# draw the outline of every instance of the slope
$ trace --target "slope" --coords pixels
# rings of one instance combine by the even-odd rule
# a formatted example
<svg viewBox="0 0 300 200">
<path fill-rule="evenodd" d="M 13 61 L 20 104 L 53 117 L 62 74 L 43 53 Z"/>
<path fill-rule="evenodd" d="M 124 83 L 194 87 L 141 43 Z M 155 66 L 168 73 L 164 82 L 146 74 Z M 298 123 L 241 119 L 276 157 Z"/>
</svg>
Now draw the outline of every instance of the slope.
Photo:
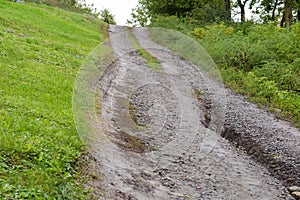
<svg viewBox="0 0 300 200">
<path fill-rule="evenodd" d="M 105 38 L 104 30 L 105 24 L 91 15 L 73 13 L 46 6 L 33 4 L 19 4 L 0 0 L 0 129 L 0 199 L 22 199 L 26 198 L 33 199 L 83 199 L 87 197 L 87 193 L 81 186 L 82 178 L 79 177 L 79 166 L 84 147 L 75 130 L 72 113 L 72 96 L 73 84 L 81 63 L 91 50 Z"/>
</svg>

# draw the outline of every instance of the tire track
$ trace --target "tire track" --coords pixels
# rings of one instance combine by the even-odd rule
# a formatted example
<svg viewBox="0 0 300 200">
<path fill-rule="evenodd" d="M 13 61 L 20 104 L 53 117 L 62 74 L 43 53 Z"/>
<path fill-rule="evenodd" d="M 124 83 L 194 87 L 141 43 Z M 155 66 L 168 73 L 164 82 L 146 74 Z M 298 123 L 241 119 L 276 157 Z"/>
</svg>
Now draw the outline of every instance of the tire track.
<svg viewBox="0 0 300 200">
<path fill-rule="evenodd" d="M 98 190 L 98 199 L 250 199 L 292 199 L 283 185 L 269 174 L 267 170 L 256 163 L 246 154 L 235 148 L 226 140 L 220 136 L 223 111 L 224 102 L 219 102 L 220 97 L 224 98 L 224 93 L 219 90 L 220 86 L 209 79 L 205 73 L 200 71 L 192 64 L 178 57 L 165 48 L 153 43 L 145 29 L 133 29 L 133 33 L 142 47 L 159 60 L 163 69 L 163 73 L 157 73 L 148 68 L 144 59 L 139 56 L 138 52 L 131 47 L 125 27 L 111 26 L 110 31 L 111 45 L 115 53 L 115 60 L 100 81 L 99 88 L 101 95 L 101 117 L 99 126 L 103 130 L 98 134 L 104 134 L 109 141 L 105 143 L 99 141 L 93 150 L 101 180 L 91 184 Z M 199 105 L 199 96 L 195 95 L 195 90 L 201 91 L 201 100 Z M 202 122 L 208 119 L 207 113 L 210 113 L 210 123 L 206 125 Z M 209 104 L 209 108 L 202 107 Z"/>
</svg>

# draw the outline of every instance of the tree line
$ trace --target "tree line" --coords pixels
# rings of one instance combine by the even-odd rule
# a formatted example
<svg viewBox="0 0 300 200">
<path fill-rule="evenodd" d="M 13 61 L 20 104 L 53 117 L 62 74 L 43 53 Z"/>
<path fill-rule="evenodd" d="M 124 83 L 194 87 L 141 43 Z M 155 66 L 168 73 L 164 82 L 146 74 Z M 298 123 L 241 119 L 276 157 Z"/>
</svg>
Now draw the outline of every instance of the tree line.
<svg viewBox="0 0 300 200">
<path fill-rule="evenodd" d="M 282 27 L 287 27 L 300 20 L 300 0 L 139 0 L 138 6 L 132 10 L 132 20 L 128 22 L 134 25 L 139 24 L 142 26 L 146 25 L 149 21 L 149 19 L 154 19 L 158 16 L 176 16 L 182 18 L 189 19 L 196 22 L 212 22 L 216 20 L 229 21 L 233 21 L 233 14 L 235 10 L 239 10 L 239 17 L 241 22 L 246 22 L 246 10 L 250 10 L 254 14 L 264 23 L 274 22 L 278 23 Z"/>
</svg>

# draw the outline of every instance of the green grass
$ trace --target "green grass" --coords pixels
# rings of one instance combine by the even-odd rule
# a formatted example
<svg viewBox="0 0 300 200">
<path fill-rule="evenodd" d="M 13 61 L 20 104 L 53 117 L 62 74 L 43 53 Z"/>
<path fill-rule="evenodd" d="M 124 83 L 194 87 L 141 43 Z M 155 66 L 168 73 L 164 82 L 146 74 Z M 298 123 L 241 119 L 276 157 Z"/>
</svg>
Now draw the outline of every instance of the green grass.
<svg viewBox="0 0 300 200">
<path fill-rule="evenodd" d="M 76 131 L 72 114 L 72 94 L 74 82 L 81 63 L 91 50 L 105 38 L 104 34 L 100 33 L 101 21 L 90 17 L 45 6 L 32 4 L 19 4 L 0 0 L 0 116 L 0 199 L 86 199 L 88 194 L 82 187 L 79 167 L 84 147 Z"/>
<path fill-rule="evenodd" d="M 130 28 L 127 29 L 128 33 L 128 38 L 133 48 L 136 49 L 140 56 L 146 60 L 146 64 L 149 68 L 158 73 L 161 73 L 162 71 L 162 67 L 159 61 L 153 56 L 140 46 L 140 45 L 132 33 L 130 29 Z"/>
<path fill-rule="evenodd" d="M 249 100 L 258 104 L 275 113 L 277 117 L 293 122 L 295 126 L 300 127 L 300 97 L 299 93 L 300 89 L 300 43 L 298 38 L 300 37 L 300 25 L 299 23 L 292 26 L 290 30 L 277 27 L 273 25 L 262 25 L 244 24 L 242 28 L 237 26 L 227 26 L 223 24 L 215 24 L 200 28 L 194 29 L 193 33 L 196 38 L 208 51 L 218 65 L 225 84 L 236 92 L 247 96 Z"/>
<path fill-rule="evenodd" d="M 200 90 L 196 89 L 194 89 L 194 94 L 197 99 L 202 99 L 203 98 L 203 94 Z"/>
<path fill-rule="evenodd" d="M 232 23 L 229 25 L 222 22 L 209 24 L 201 27 L 175 17 L 160 17 L 154 22 L 153 26 L 166 28 L 179 31 L 189 36 L 195 41 L 201 44 L 216 64 L 225 84 L 236 92 L 245 95 L 251 101 L 275 113 L 277 117 L 293 122 L 295 126 L 300 127 L 300 33 L 300 24 L 299 22 L 290 27 L 285 29 L 269 24 L 270 25 L 255 24 L 248 22 L 242 24 L 238 23 Z M 202 66 L 210 66 L 209 57 L 198 57 L 190 53 L 188 48 L 185 49 L 183 58 L 187 59 Z M 164 39 L 166 46 L 170 46 L 172 50 L 176 52 L 180 37 L 175 42 L 167 38 L 172 38 L 172 34 Z M 156 33 L 152 31 L 157 38 L 161 38 L 167 31 Z M 179 51 L 183 48 L 179 46 Z"/>
<path fill-rule="evenodd" d="M 101 118 L 101 94 L 98 83 L 102 75 L 104 70 L 114 61 L 114 58 L 108 41 L 105 41 L 93 49 L 83 62 L 77 76 L 76 82 L 74 83 L 73 100 L 73 109 L 74 119 L 76 126 L 77 131 L 79 135 L 87 147 L 90 147 L 92 143 L 99 139 L 98 130 L 99 132 L 98 125 L 99 127 L 98 119 Z"/>
</svg>

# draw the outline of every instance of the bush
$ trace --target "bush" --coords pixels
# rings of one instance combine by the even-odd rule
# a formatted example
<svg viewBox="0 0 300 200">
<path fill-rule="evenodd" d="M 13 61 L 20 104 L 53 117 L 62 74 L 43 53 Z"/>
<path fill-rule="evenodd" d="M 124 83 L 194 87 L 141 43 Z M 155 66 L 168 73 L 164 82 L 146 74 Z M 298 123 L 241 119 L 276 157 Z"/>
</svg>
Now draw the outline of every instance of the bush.
<svg viewBox="0 0 300 200">
<path fill-rule="evenodd" d="M 213 24 L 205 26 L 204 28 L 200 27 L 196 27 L 192 32 L 193 35 L 197 38 L 202 38 L 213 40 L 220 40 L 223 38 L 233 34 L 234 30 L 234 28 L 229 26 L 226 26 L 224 22 L 219 23 L 221 24 Z"/>
<path fill-rule="evenodd" d="M 204 26 L 195 26 L 191 23 L 175 17 L 160 19 L 158 24 L 164 27 L 181 31 L 195 38 L 208 52 L 219 67 L 226 85 L 231 87 L 237 92 L 248 95 L 252 101 L 261 103 L 272 109 L 277 108 L 281 110 L 281 115 L 292 120 L 300 126 L 300 65 L 300 23 L 295 24 L 288 29 L 284 29 L 271 24 L 267 25 L 254 24 L 253 22 L 224 24 L 226 23 L 215 23 Z"/>
<path fill-rule="evenodd" d="M 185 33 L 189 32 L 189 31 L 193 26 L 192 24 L 186 23 L 188 22 L 184 19 L 179 18 L 175 16 L 169 16 L 167 17 L 163 16 L 159 16 L 152 20 L 152 25 L 150 26 L 156 27 L 160 27 L 168 29 L 175 30 Z"/>
<path fill-rule="evenodd" d="M 112 15 L 109 9 L 103 9 L 100 13 L 100 19 L 109 24 L 116 24 L 114 17 L 113 13 Z"/>
</svg>

